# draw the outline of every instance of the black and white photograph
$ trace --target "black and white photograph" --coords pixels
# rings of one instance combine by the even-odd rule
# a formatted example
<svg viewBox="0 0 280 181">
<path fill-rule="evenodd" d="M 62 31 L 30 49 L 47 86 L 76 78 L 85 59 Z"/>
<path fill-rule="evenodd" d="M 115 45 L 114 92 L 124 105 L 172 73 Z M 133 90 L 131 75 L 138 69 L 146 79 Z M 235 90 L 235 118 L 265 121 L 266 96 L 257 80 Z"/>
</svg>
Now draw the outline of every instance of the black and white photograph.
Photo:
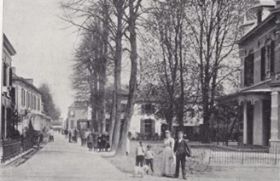
<svg viewBox="0 0 280 181">
<path fill-rule="evenodd" d="M 0 181 L 174 181 L 178 180 L 199 181 L 280 181 L 280 0 L 0 0 L 0 47 L 1 51 L 0 78 L 1 103 L 0 114 Z"/>
</svg>

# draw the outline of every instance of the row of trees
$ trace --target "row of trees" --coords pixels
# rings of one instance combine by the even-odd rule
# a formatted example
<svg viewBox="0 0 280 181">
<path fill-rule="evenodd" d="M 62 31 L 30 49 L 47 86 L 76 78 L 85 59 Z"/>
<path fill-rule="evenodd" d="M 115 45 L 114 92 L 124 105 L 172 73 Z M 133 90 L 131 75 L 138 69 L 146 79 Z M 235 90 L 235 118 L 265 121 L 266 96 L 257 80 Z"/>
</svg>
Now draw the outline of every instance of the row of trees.
<svg viewBox="0 0 280 181">
<path fill-rule="evenodd" d="M 214 108 L 214 99 L 221 91 L 225 80 L 236 75 L 238 68 L 234 63 L 236 44 L 239 34 L 238 28 L 242 20 L 241 15 L 249 5 L 249 1 L 229 0 L 218 1 L 214 0 L 155 0 L 151 1 L 133 0 L 69 0 L 61 4 L 64 14 L 63 19 L 69 23 L 79 28 L 82 39 L 79 47 L 76 52 L 73 79 L 73 86 L 77 92 L 77 99 L 88 100 L 92 108 L 92 122 L 91 127 L 101 132 L 105 131 L 105 111 L 111 112 L 110 129 L 110 137 L 113 149 L 120 153 L 124 153 L 136 95 L 150 97 L 152 96 L 163 101 L 161 114 L 167 121 L 171 130 L 174 119 L 183 127 L 184 117 L 190 103 L 201 106 L 204 120 L 203 132 L 209 128 L 210 115 Z M 122 66 L 128 57 L 130 68 L 127 103 L 124 119 L 121 123 L 121 106 Z M 106 100 L 107 96 L 106 87 L 111 76 L 113 80 L 112 109 L 106 110 Z M 209 135 L 204 134 L 205 141 Z"/>
</svg>

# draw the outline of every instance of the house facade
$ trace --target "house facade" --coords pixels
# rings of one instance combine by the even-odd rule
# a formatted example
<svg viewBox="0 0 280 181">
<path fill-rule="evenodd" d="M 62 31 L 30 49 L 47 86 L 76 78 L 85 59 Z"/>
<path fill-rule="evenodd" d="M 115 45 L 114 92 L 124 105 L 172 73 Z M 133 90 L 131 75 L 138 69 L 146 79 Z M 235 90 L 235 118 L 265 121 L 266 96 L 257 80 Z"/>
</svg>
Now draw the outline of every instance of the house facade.
<svg viewBox="0 0 280 181">
<path fill-rule="evenodd" d="M 72 105 L 68 107 L 68 116 L 66 122 L 66 128 L 67 130 L 71 130 L 79 128 L 89 128 L 89 121 L 87 120 L 91 120 L 91 109 L 86 101 L 75 101 Z"/>
<path fill-rule="evenodd" d="M 18 129 L 22 134 L 29 125 L 30 121 L 31 121 L 33 128 L 38 131 L 43 131 L 43 130 L 47 131 L 50 128 L 51 118 L 50 118 L 44 114 L 42 96 L 39 90 L 35 87 L 33 83 L 33 79 L 27 79 L 20 77 L 15 74 L 15 70 L 14 68 L 13 81 L 13 86 L 15 97 L 15 109 L 17 112 L 22 121 L 18 124 Z"/>
<path fill-rule="evenodd" d="M 254 7 L 248 11 L 245 17 L 244 25 L 241 28 L 244 34 L 239 43 L 241 63 L 241 76 L 240 91 L 237 96 L 239 101 L 243 106 L 243 143 L 249 145 L 254 145 L 269 146 L 271 152 L 280 152 L 280 1 L 278 0 L 272 1 L 257 1 Z"/>
<path fill-rule="evenodd" d="M 2 78 L 1 82 L 2 86 L 1 95 L 2 102 L 1 109 L 1 114 L 0 131 L 0 135 L 1 139 L 5 140 L 11 136 L 9 130 L 14 130 L 11 118 L 13 110 L 13 103 L 12 96 L 13 98 L 12 85 L 12 57 L 17 53 L 8 39 L 4 33 L 3 36 L 3 41 L 2 60 Z"/>
</svg>

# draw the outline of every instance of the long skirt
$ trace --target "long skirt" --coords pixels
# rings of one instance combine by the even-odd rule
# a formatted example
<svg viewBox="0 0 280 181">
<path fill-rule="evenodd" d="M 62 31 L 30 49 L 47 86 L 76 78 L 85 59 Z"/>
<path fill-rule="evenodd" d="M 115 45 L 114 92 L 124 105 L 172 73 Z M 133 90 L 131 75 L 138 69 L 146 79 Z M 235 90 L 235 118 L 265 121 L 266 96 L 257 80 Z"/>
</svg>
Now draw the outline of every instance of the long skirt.
<svg viewBox="0 0 280 181">
<path fill-rule="evenodd" d="M 162 165 L 163 165 L 162 171 L 162 175 L 165 176 L 173 176 L 175 172 L 174 173 L 175 169 L 175 162 L 174 158 L 175 159 L 173 151 L 171 148 L 172 147 L 166 147 L 163 152 L 163 161 Z"/>
</svg>

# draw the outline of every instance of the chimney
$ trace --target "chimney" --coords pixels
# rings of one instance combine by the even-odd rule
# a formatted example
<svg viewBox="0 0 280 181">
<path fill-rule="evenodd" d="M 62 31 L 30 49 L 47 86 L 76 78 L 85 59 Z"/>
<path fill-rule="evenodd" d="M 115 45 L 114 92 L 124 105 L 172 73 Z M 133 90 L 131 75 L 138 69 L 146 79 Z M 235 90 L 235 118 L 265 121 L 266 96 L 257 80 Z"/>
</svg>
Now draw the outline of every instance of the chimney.
<svg viewBox="0 0 280 181">
<path fill-rule="evenodd" d="M 25 82 L 26 80 L 29 84 L 33 85 L 33 79 L 25 79 Z"/>
</svg>

